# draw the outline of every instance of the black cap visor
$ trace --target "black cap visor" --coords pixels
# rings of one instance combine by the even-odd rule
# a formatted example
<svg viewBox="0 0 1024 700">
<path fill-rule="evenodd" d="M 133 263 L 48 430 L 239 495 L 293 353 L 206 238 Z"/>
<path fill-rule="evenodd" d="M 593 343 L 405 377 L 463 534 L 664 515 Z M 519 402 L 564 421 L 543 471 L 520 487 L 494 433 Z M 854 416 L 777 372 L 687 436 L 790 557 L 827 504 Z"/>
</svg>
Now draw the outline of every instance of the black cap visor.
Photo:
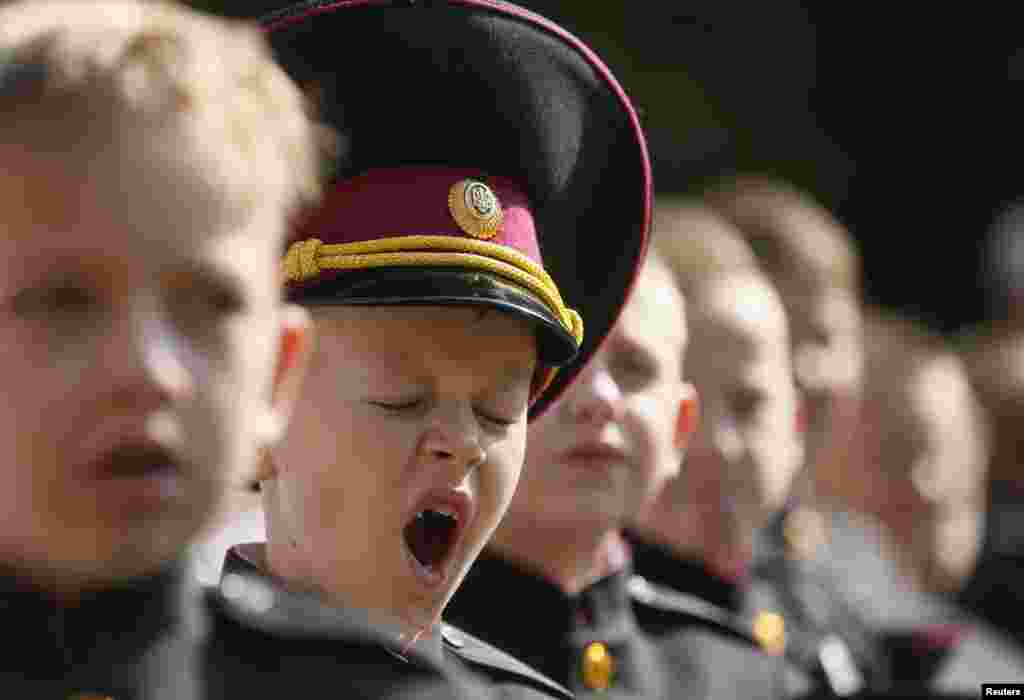
<svg viewBox="0 0 1024 700">
<path fill-rule="evenodd" d="M 434 306 L 467 305 L 491 307 L 533 322 L 537 331 L 538 361 L 544 365 L 558 367 L 569 363 L 575 358 L 578 350 L 576 341 L 545 303 L 528 290 L 493 273 L 454 267 L 392 267 L 346 272 L 332 279 L 291 292 L 289 300 L 306 307 L 350 305 L 427 305 Z"/>
</svg>

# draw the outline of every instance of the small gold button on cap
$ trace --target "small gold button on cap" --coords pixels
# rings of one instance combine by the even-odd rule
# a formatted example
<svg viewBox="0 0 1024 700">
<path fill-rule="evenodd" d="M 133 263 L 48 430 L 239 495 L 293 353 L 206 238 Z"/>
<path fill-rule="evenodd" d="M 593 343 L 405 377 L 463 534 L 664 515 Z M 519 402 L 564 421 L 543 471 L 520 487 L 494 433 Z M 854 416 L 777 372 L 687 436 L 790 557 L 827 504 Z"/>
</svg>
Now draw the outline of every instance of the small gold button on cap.
<svg viewBox="0 0 1024 700">
<path fill-rule="evenodd" d="M 606 690 L 611 684 L 614 672 L 614 660 L 607 646 L 601 642 L 592 642 L 584 648 L 582 656 L 582 674 L 584 685 L 590 690 Z"/>
<path fill-rule="evenodd" d="M 778 655 L 784 653 L 786 641 L 784 618 L 776 612 L 762 611 L 757 614 L 753 623 L 752 630 L 753 635 L 764 651 L 769 654 Z"/>
</svg>

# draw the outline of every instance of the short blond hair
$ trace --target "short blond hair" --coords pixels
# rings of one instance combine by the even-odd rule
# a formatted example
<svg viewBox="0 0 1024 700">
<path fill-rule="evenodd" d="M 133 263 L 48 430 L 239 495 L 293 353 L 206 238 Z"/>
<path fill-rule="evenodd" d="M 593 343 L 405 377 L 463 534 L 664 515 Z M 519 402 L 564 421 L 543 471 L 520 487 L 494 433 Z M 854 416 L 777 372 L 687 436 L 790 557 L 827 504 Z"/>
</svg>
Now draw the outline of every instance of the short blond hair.
<svg viewBox="0 0 1024 700">
<path fill-rule="evenodd" d="M 707 279 L 757 270 L 757 263 L 753 252 L 733 225 L 697 200 L 686 198 L 660 197 L 656 200 L 653 215 L 652 248 L 672 272 L 681 290 L 687 295 Z"/>
<path fill-rule="evenodd" d="M 705 202 L 732 223 L 749 243 L 766 273 L 775 280 L 798 278 L 826 286 L 842 288 L 859 295 L 860 283 L 860 257 L 848 232 L 828 210 L 807 193 L 787 182 L 771 177 L 749 174 L 730 177 L 712 184 L 703 193 Z"/>
<path fill-rule="evenodd" d="M 194 167 L 225 201 L 251 209 L 263 201 L 282 201 L 290 211 L 317 198 L 326 144 L 320 129 L 311 122 L 302 93 L 275 63 L 257 26 L 210 17 L 170 2 L 150 0 L 23 0 L 0 6 L 0 142 L 41 144 L 58 154 L 87 138 L 115 143 L 125 126 L 153 131 L 170 128 L 183 139 L 166 149 L 185 147 L 183 158 L 199 161 Z"/>
</svg>

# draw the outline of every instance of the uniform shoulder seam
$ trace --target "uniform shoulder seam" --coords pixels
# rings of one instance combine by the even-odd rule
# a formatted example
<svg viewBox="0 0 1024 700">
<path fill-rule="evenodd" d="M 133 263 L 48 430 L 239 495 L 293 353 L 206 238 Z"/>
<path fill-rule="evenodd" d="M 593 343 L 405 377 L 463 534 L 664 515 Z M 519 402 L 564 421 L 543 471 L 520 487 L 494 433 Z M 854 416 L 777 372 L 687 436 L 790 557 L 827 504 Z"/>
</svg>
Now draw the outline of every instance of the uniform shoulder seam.
<svg viewBox="0 0 1024 700">
<path fill-rule="evenodd" d="M 467 663 L 477 667 L 496 669 L 506 674 L 519 676 L 529 681 L 531 685 L 538 686 L 564 700 L 573 700 L 575 697 L 571 691 L 519 659 L 479 638 L 449 625 L 456 632 L 462 643 L 458 647 L 446 643 L 445 647 Z"/>
<path fill-rule="evenodd" d="M 730 611 L 690 594 L 685 593 L 654 583 L 639 575 L 632 575 L 627 584 L 627 590 L 632 600 L 638 604 L 698 621 L 710 627 L 723 631 L 729 635 L 760 649 L 760 647 L 753 635 L 752 628 L 739 617 Z"/>
</svg>

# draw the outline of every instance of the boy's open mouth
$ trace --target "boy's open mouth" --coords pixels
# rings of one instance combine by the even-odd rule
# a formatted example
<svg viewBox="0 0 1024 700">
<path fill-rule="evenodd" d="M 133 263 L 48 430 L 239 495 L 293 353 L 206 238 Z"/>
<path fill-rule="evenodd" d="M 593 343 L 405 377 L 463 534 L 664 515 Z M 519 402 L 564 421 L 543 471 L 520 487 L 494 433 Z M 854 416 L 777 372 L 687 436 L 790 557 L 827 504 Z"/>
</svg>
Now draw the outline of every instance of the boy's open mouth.
<svg viewBox="0 0 1024 700">
<path fill-rule="evenodd" d="M 465 494 L 450 491 L 442 494 L 435 492 L 424 498 L 412 518 L 403 529 L 403 537 L 408 551 L 415 563 L 414 568 L 423 580 L 432 585 L 439 585 L 447 579 L 448 569 L 466 524 L 472 512 L 472 504 Z"/>
<path fill-rule="evenodd" d="M 419 563 L 430 569 L 444 560 L 452 545 L 458 522 L 453 513 L 429 509 L 419 513 L 404 529 L 405 538 L 411 552 Z"/>
<path fill-rule="evenodd" d="M 114 446 L 91 461 L 85 474 L 87 482 L 112 510 L 123 515 L 148 513 L 163 507 L 178 495 L 184 475 L 183 465 L 171 452 L 151 442 L 129 440 Z"/>
<path fill-rule="evenodd" d="M 163 448 L 154 445 L 142 443 L 125 443 L 116 447 L 103 455 L 93 463 L 95 476 L 100 479 L 141 478 L 161 475 L 180 471 L 180 465 L 173 455 Z"/>
</svg>

